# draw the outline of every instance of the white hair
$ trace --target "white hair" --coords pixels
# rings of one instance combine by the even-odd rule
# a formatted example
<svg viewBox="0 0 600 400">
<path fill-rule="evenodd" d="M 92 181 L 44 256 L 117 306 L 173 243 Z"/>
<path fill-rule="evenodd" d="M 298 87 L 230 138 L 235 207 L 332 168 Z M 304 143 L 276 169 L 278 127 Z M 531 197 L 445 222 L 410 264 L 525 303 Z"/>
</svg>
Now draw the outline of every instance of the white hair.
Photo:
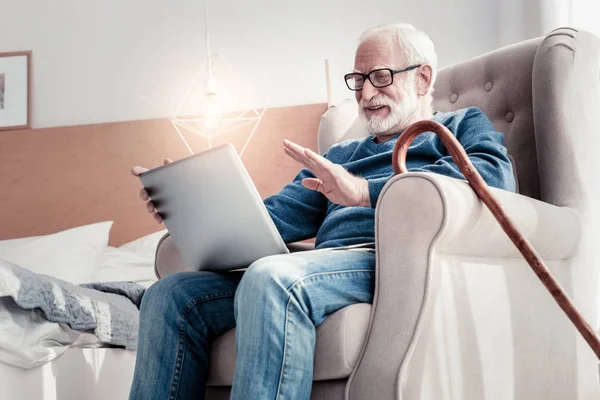
<svg viewBox="0 0 600 400">
<path fill-rule="evenodd" d="M 359 46 L 366 41 L 379 38 L 390 37 L 395 38 L 399 47 L 405 54 L 408 65 L 421 64 L 429 64 L 432 69 L 432 80 L 429 94 L 433 93 L 433 85 L 437 72 L 437 56 L 434 48 L 434 44 L 427 34 L 406 23 L 397 23 L 393 24 L 381 25 L 369 29 L 362 33 L 359 39 Z"/>
</svg>

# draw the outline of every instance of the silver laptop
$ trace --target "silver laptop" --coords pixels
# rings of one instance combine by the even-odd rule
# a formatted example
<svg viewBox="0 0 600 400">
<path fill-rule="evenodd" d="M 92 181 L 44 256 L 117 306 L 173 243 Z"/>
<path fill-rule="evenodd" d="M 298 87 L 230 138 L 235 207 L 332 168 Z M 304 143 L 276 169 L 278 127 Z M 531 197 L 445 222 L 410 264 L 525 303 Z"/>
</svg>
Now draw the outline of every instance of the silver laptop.
<svg viewBox="0 0 600 400">
<path fill-rule="evenodd" d="M 228 144 L 217 147 L 207 151 L 148 171 L 140 175 L 141 182 L 148 192 L 185 263 L 190 270 L 201 270 L 222 271 L 246 267 L 260 258 L 271 255 L 289 253 L 252 181 L 233 146 Z"/>
</svg>

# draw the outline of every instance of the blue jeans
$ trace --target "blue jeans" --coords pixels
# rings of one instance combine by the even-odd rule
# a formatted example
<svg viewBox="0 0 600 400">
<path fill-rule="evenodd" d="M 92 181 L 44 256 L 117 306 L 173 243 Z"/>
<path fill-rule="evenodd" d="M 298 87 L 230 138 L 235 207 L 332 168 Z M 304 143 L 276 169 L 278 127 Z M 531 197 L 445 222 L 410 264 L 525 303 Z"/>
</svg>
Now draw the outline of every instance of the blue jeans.
<svg viewBox="0 0 600 400">
<path fill-rule="evenodd" d="M 309 399 L 312 385 L 315 329 L 329 314 L 351 304 L 372 302 L 374 288 L 375 252 L 370 249 L 325 249 L 313 251 L 266 257 L 254 263 L 244 272 L 215 273 L 211 272 L 184 272 L 171 275 L 152 285 L 145 294 L 141 307 L 138 351 L 130 399 L 203 399 L 209 370 L 211 341 L 235 326 L 237 357 L 231 399 Z"/>
</svg>

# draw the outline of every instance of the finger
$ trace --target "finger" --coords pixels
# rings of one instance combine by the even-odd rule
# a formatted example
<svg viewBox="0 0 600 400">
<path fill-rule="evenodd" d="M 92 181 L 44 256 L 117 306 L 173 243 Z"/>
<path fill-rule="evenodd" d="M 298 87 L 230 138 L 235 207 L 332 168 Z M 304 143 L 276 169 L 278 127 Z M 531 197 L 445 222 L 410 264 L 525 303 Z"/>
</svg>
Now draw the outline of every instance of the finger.
<svg viewBox="0 0 600 400">
<path fill-rule="evenodd" d="M 153 216 L 154 220 L 158 223 L 159 223 L 159 224 L 163 222 L 163 220 L 160 214 L 158 213 L 154 213 Z"/>
<path fill-rule="evenodd" d="M 305 156 L 313 163 L 321 167 L 326 169 L 331 170 L 334 165 L 333 163 L 328 160 L 324 157 L 318 154 L 307 148 L 305 150 Z"/>
<path fill-rule="evenodd" d="M 302 163 L 304 163 L 302 158 L 297 154 L 290 150 L 286 148 L 284 148 L 284 152 L 290 157 L 296 161 Z"/>
<path fill-rule="evenodd" d="M 304 158 L 304 152 L 305 148 L 296 144 L 297 143 L 292 142 L 288 140 L 284 140 L 283 145 L 284 143 L 284 147 L 298 155 L 300 157 Z"/>
<path fill-rule="evenodd" d="M 149 196 L 147 191 L 145 190 L 147 189 L 141 189 L 140 192 L 140 198 L 144 201 L 145 201 L 149 200 Z"/>
<path fill-rule="evenodd" d="M 284 138 L 283 143 L 285 147 L 296 148 L 302 147 L 292 141 L 285 139 Z"/>
<path fill-rule="evenodd" d="M 140 166 L 135 166 L 131 169 L 131 173 L 135 176 L 139 176 L 140 174 L 145 172 L 149 170 L 148 169 Z"/>
<path fill-rule="evenodd" d="M 316 153 L 309 149 L 307 149 L 306 156 L 312 166 L 313 170 L 319 173 L 323 177 L 340 177 L 341 171 L 348 172 L 341 165 L 335 164 L 328 160 L 324 157 Z"/>
<path fill-rule="evenodd" d="M 288 140 L 284 140 L 284 147 L 289 150 L 296 154 L 299 158 L 303 159 L 305 163 L 310 163 L 310 159 L 307 157 L 306 152 L 308 149 Z"/>
<path fill-rule="evenodd" d="M 307 188 L 311 190 L 318 191 L 322 193 L 323 191 L 323 184 L 321 180 L 320 179 L 312 178 L 306 178 L 302 180 L 302 185 Z"/>
<path fill-rule="evenodd" d="M 286 148 L 284 148 L 285 153 L 296 161 L 302 164 L 305 168 L 309 168 L 309 167 L 305 159 L 300 157 L 299 155 Z"/>
<path fill-rule="evenodd" d="M 284 151 L 289 155 L 293 157 L 296 161 L 301 162 L 302 162 L 301 159 L 305 158 L 304 154 L 303 153 L 303 149 L 299 150 L 297 146 L 295 146 L 290 142 L 286 140 L 284 140 Z M 291 155 L 293 154 L 294 156 Z"/>
<path fill-rule="evenodd" d="M 320 155 L 307 148 L 298 145 L 288 140 L 284 140 L 284 150 L 286 153 L 297 161 L 302 163 L 307 169 L 311 170 L 314 174 L 319 176 L 325 173 L 332 175 L 334 174 L 333 167 L 335 165 Z"/>
<path fill-rule="evenodd" d="M 307 148 L 303 150 L 302 155 L 303 162 L 306 166 L 306 167 L 312 171 L 316 174 L 322 174 L 332 168 L 329 165 L 327 159 L 324 163 L 317 159 L 319 158 L 324 158 Z M 310 157 L 311 153 L 317 157 Z"/>
<path fill-rule="evenodd" d="M 152 213 L 156 211 L 154 203 L 150 200 L 146 202 L 146 208 L 149 213 Z"/>
<path fill-rule="evenodd" d="M 165 158 L 163 161 L 163 165 L 166 165 L 173 162 L 172 159 L 168 158 Z"/>
<path fill-rule="evenodd" d="M 312 159 L 307 156 L 308 152 L 312 152 L 314 154 L 311 150 L 298 145 L 290 141 L 286 141 L 288 146 L 286 148 L 292 151 L 296 154 L 298 158 L 302 159 L 303 164 L 309 169 L 313 170 L 318 165 Z M 321 156 L 316 155 L 319 157 Z"/>
</svg>

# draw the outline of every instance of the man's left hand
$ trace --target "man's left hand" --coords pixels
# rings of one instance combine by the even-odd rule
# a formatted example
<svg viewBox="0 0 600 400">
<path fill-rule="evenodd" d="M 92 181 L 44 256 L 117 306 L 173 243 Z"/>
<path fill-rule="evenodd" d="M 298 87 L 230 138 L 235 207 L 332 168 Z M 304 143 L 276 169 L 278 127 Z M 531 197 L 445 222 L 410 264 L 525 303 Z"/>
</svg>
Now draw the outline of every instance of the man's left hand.
<svg viewBox="0 0 600 400">
<path fill-rule="evenodd" d="M 315 178 L 307 178 L 303 179 L 302 184 L 306 188 L 317 191 L 323 194 L 333 203 L 343 206 L 354 206 L 371 207 L 370 201 L 368 183 L 366 179 L 352 175 L 342 166 L 331 162 L 325 158 L 309 149 L 298 145 L 288 140 L 284 140 L 284 150 L 288 156 L 301 163 L 315 175 Z"/>
</svg>

